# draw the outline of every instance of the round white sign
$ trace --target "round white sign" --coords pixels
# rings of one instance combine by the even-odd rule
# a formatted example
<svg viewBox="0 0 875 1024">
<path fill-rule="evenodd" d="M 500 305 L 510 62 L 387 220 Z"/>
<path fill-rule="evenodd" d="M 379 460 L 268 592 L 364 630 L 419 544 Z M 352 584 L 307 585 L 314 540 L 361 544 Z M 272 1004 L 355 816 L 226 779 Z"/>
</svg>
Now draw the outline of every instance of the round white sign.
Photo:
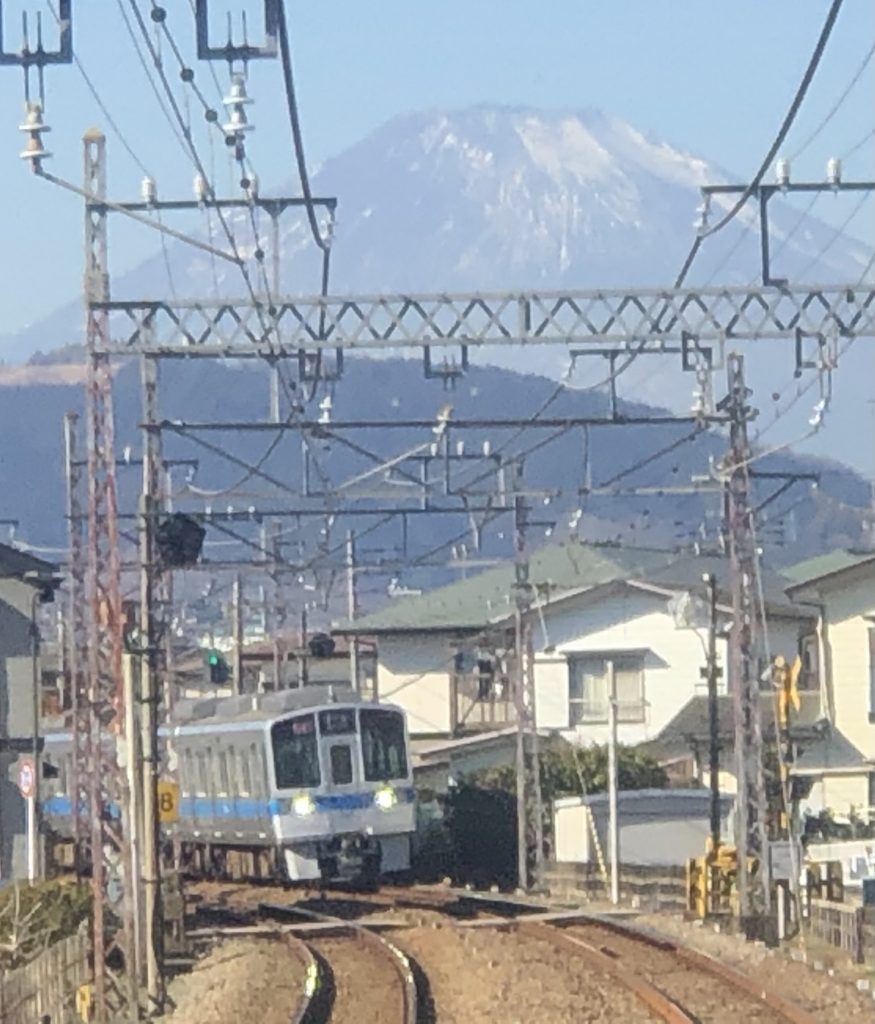
<svg viewBox="0 0 875 1024">
<path fill-rule="evenodd" d="M 35 793 L 35 768 L 32 760 L 28 759 L 23 761 L 19 764 L 17 781 L 19 790 L 22 796 L 26 799 L 33 797 Z"/>
</svg>

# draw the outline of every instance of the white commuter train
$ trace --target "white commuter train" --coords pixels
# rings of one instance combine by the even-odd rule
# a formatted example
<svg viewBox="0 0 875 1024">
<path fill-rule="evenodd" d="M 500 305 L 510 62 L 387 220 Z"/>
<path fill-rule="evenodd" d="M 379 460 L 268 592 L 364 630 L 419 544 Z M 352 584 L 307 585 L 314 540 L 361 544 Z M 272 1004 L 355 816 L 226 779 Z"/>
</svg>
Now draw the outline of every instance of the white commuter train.
<svg viewBox="0 0 875 1024">
<path fill-rule="evenodd" d="M 179 794 L 176 820 L 163 825 L 167 853 L 173 852 L 180 867 L 194 875 L 371 884 L 381 877 L 409 871 L 416 813 L 406 720 L 401 708 L 363 701 L 353 693 L 318 686 L 275 693 L 179 702 L 171 723 L 161 729 L 162 778 L 177 784 Z M 70 845 L 72 801 L 69 792 L 71 741 L 69 732 L 47 732 L 45 739 L 45 761 L 57 767 L 57 778 L 45 781 L 44 818 L 59 846 Z"/>
</svg>

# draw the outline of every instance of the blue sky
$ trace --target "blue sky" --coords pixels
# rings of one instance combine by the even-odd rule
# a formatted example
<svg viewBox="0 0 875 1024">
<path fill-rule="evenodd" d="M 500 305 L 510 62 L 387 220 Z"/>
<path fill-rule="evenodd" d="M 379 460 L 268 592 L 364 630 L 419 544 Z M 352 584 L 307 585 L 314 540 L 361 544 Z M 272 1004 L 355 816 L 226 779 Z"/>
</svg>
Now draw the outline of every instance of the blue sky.
<svg viewBox="0 0 875 1024">
<path fill-rule="evenodd" d="M 802 74 L 829 5 L 826 0 L 618 0 L 550 0 L 537 6 L 529 0 L 376 0 L 293 0 L 287 2 L 305 138 L 311 167 L 393 116 L 413 109 L 453 107 L 485 102 L 569 109 L 600 107 L 744 177 L 750 176 L 772 138 Z M 77 199 L 31 177 L 19 159 L 22 92 L 21 72 L 3 67 L 0 72 L 0 217 L 5 230 L 0 295 L 5 315 L 0 334 L 11 332 L 78 292 L 81 279 L 81 207 Z M 171 134 L 149 90 L 114 0 L 74 0 L 76 52 L 127 140 L 158 181 L 162 196 L 190 194 L 192 170 Z M 92 123 L 108 129 L 111 193 L 116 199 L 136 196 L 142 174 L 106 125 L 77 68 L 49 68 L 47 114 L 51 172 L 78 182 L 81 174 L 80 135 Z M 848 0 L 787 149 L 791 150 L 816 126 L 842 92 L 875 37 L 875 7 L 870 0 Z M 292 179 L 291 147 L 276 62 L 265 62 L 252 70 L 255 134 L 249 149 L 265 187 Z M 824 133 L 797 163 L 795 177 L 820 176 L 827 156 L 847 150 L 872 128 L 875 73 L 873 63 Z M 153 233 L 124 228 L 113 236 L 113 267 L 122 271 L 158 247 Z M 167 2 L 169 23 L 193 63 L 192 18 L 187 0 Z M 43 0 L 6 0 L 6 47 L 17 43 L 21 7 L 37 8 Z M 870 141 L 847 166 L 846 176 L 872 177 L 875 147 Z M 261 0 L 212 0 L 217 20 L 227 8 L 248 10 L 254 34 Z M 196 64 L 197 80 L 215 97 L 207 67 Z M 855 230 L 871 235 L 871 205 Z M 225 67 L 215 66 L 223 83 Z M 827 203 L 818 214 L 830 217 Z"/>
</svg>

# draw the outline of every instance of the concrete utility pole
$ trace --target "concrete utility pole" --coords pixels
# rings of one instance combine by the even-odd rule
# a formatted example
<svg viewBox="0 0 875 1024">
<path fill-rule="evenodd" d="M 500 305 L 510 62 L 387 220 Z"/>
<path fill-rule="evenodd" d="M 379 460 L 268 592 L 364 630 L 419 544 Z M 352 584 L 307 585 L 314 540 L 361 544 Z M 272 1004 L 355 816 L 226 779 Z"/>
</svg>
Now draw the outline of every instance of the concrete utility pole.
<svg viewBox="0 0 875 1024">
<path fill-rule="evenodd" d="M 617 757 L 618 735 L 618 710 L 616 676 L 616 666 L 613 660 L 607 662 L 609 697 L 608 705 L 609 717 L 608 769 L 609 818 L 610 895 L 612 904 L 617 905 L 619 901 L 620 836 L 618 802 L 618 770 Z"/>
<path fill-rule="evenodd" d="M 242 660 L 243 642 L 243 585 L 242 574 L 238 572 L 234 577 L 232 596 L 232 630 L 233 652 L 232 675 L 234 692 L 240 696 L 244 691 L 243 664 Z"/>
<path fill-rule="evenodd" d="M 514 624 L 514 701 L 517 727 L 515 756 L 518 858 L 518 888 L 525 890 L 541 882 L 543 862 L 543 831 L 539 752 L 536 719 L 534 667 L 534 650 L 530 610 L 532 597 L 526 539 L 528 508 L 525 497 L 517 492 L 514 503 L 515 559 L 514 597 L 515 601 Z"/>
<path fill-rule="evenodd" d="M 750 453 L 746 424 L 755 416 L 748 402 L 751 391 L 745 386 L 742 356 L 734 353 L 728 356 L 728 393 L 718 407 L 728 415 L 730 427 L 730 449 L 726 464 L 726 520 L 729 548 L 733 621 L 729 636 L 729 679 L 735 719 L 735 746 L 737 785 L 736 843 L 738 862 L 738 888 L 742 926 L 749 937 L 764 937 L 770 906 L 769 854 L 766 827 L 766 804 L 760 712 L 755 595 L 758 566 L 748 472 Z M 752 871 L 748 858 L 756 859 L 756 869 Z"/>
<path fill-rule="evenodd" d="M 705 671 L 707 680 L 709 741 L 710 832 L 712 855 L 716 856 L 719 850 L 721 837 L 720 789 L 719 782 L 720 758 L 718 688 L 718 681 L 722 673 L 717 662 L 717 583 L 715 574 L 709 574 L 704 577 L 707 586 L 709 610 L 708 644 L 707 665 Z"/>
<path fill-rule="evenodd" d="M 358 612 L 356 581 L 356 566 L 355 533 L 351 529 L 347 532 L 346 543 L 346 572 L 347 594 L 347 615 L 350 622 L 354 621 Z M 350 685 L 357 694 L 360 690 L 359 665 L 359 653 L 358 638 L 354 635 L 350 638 L 349 647 L 349 661 Z"/>
<path fill-rule="evenodd" d="M 140 547 L 140 629 L 143 652 L 140 662 L 143 753 L 141 779 L 144 828 L 142 870 L 144 889 L 144 938 L 146 992 L 151 1013 L 162 1012 L 164 1003 L 163 952 L 163 923 L 160 861 L 161 833 L 158 809 L 158 785 L 160 774 L 160 756 L 158 739 L 159 709 L 162 693 L 160 662 L 163 651 L 159 641 L 156 608 L 158 602 L 161 572 L 157 559 L 155 540 L 163 472 L 160 433 L 152 427 L 158 422 L 158 362 L 145 356 L 141 362 L 141 398 L 143 422 L 143 484 L 141 500 Z"/>
</svg>

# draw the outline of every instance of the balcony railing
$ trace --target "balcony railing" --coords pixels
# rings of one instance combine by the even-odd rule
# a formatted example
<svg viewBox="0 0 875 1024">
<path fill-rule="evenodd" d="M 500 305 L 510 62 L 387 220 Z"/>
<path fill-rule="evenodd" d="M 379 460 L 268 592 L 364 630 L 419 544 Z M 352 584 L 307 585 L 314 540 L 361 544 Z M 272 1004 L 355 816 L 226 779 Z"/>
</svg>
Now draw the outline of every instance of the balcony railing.
<svg viewBox="0 0 875 1024">
<path fill-rule="evenodd" d="M 516 722 L 513 690 L 509 683 L 501 678 L 485 677 L 476 673 L 464 674 L 458 673 L 453 676 L 453 732 L 460 732 L 498 729 Z"/>
<path fill-rule="evenodd" d="M 577 701 L 571 700 L 570 705 L 570 724 L 607 724 L 609 720 L 609 701 Z M 617 721 L 621 724 L 637 724 L 646 722 L 646 701 L 642 698 L 637 700 L 617 702 Z"/>
</svg>

